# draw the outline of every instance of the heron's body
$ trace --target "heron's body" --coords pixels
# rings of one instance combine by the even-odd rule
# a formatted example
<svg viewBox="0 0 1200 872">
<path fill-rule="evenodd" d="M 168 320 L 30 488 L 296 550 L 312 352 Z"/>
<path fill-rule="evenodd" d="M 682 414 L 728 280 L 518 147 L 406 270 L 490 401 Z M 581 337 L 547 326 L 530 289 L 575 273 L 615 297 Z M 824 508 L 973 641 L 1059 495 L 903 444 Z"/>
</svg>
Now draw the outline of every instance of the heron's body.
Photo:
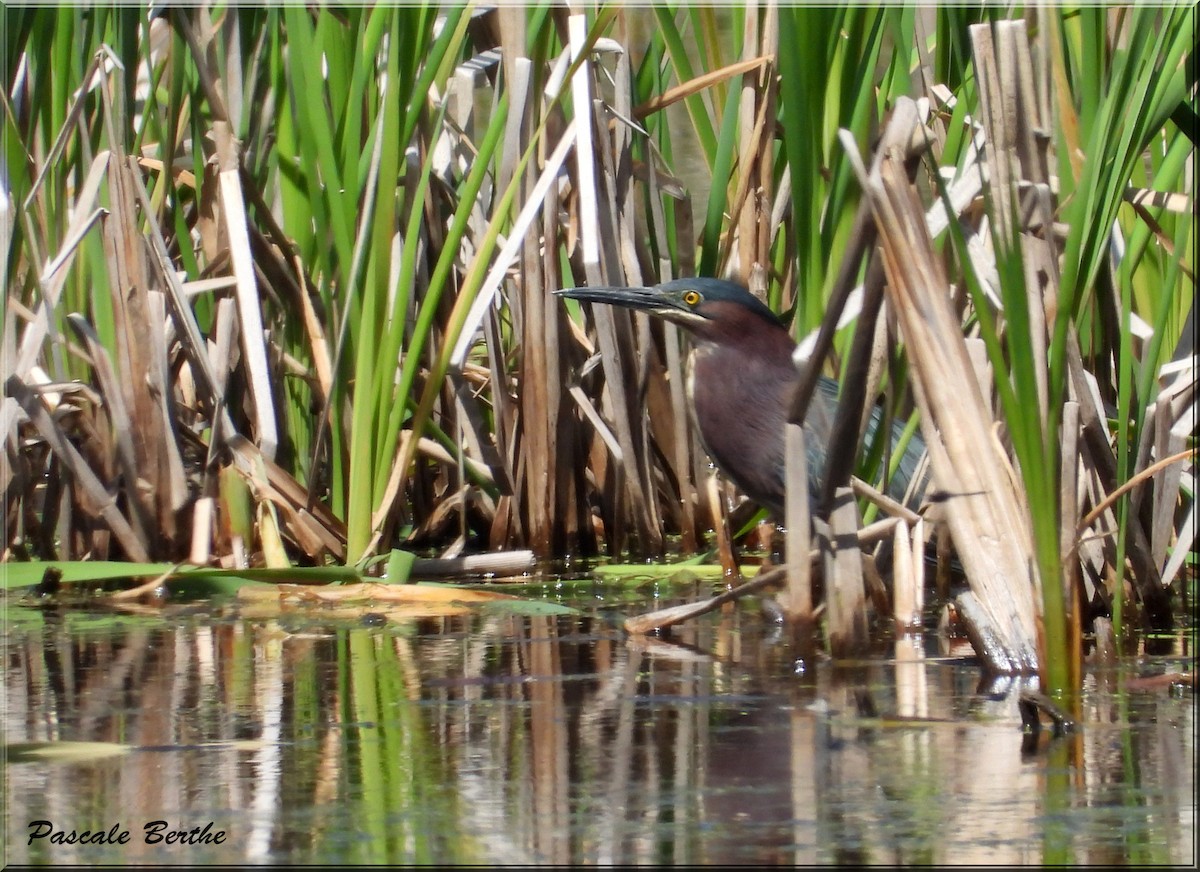
<svg viewBox="0 0 1200 872">
<path fill-rule="evenodd" d="M 727 281 L 700 278 L 672 281 L 647 289 L 613 288 L 576 288 L 557 292 L 576 299 L 639 309 L 679 324 L 691 335 L 692 347 L 688 363 L 688 392 L 696 425 L 705 448 L 719 468 L 752 499 L 783 520 L 786 479 L 785 426 L 798 374 L 793 361 L 795 342 L 773 312 L 742 288 Z M 810 403 L 804 423 L 810 499 L 817 496 L 824 473 L 824 457 L 836 411 L 838 383 L 823 377 Z M 903 499 L 924 447 L 914 436 L 887 491 L 895 498 Z M 877 426 L 880 415 L 876 412 L 867 431 L 870 438 Z M 900 436 L 901 427 L 893 428 L 893 445 Z"/>
<path fill-rule="evenodd" d="M 709 456 L 750 498 L 782 517 L 784 498 L 784 471 L 786 464 L 784 445 L 785 424 L 796 373 L 791 354 L 794 344 L 785 329 L 736 332 L 742 328 L 733 324 L 729 339 L 719 344 L 701 339 L 694 341 L 688 360 L 688 392 L 698 433 Z M 817 396 L 810 417 L 825 416 L 825 403 Z M 697 390 L 697 385 L 723 384 L 723 391 Z"/>
</svg>

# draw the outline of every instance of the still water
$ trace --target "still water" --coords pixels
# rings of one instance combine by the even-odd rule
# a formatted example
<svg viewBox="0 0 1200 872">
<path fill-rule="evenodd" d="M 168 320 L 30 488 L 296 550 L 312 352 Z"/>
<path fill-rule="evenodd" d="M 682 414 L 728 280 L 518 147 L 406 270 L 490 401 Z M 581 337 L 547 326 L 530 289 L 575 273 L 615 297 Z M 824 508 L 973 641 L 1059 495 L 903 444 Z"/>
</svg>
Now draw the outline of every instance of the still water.
<svg viewBox="0 0 1200 872">
<path fill-rule="evenodd" d="M 576 588 L 565 597 L 584 613 L 566 616 L 481 613 L 403 618 L 321 612 L 258 612 L 244 604 L 186 606 L 135 613 L 10 605 L 4 627 L 6 863 L 71 864 L 423 863 L 434 864 L 895 864 L 1195 864 L 1195 728 L 1194 691 L 1137 678 L 1189 669 L 1190 657 L 1143 658 L 1116 671 L 1088 673 L 1078 733 L 1029 743 L 1022 734 L 1016 699 L 1020 682 L 985 683 L 969 658 L 947 655 L 937 637 L 899 641 L 889 655 L 855 664 L 798 663 L 749 602 L 676 629 L 671 639 L 631 639 L 621 631 L 618 613 L 649 610 L 664 601 L 618 602 L 599 586 Z"/>
</svg>

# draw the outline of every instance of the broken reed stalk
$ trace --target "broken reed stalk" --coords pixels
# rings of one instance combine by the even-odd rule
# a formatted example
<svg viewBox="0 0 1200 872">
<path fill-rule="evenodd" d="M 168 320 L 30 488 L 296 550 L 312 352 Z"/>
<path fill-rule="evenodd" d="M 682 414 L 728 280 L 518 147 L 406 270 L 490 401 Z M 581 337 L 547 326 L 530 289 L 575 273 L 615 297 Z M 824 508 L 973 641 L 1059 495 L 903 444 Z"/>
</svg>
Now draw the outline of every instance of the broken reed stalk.
<svg viewBox="0 0 1200 872">
<path fill-rule="evenodd" d="M 811 525 L 805 435 L 802 424 L 789 422 L 785 425 L 786 471 L 789 485 L 786 492 L 786 550 L 789 560 L 787 596 L 780 603 L 785 616 L 796 625 L 798 635 L 802 638 L 812 635 L 813 615 L 812 573 L 811 561 L 800 559 L 811 551 Z"/>
<path fill-rule="evenodd" d="M 1072 520 L 1078 516 L 1078 485 L 1080 428 L 1079 403 L 1068 401 L 1063 404 L 1061 442 L 1062 465 L 1060 472 L 1060 530 L 1059 553 L 1064 555 L 1063 582 L 1064 621 L 1067 634 L 1068 674 L 1070 687 L 1079 687 L 1082 679 L 1082 623 L 1083 601 L 1080 595 L 1081 573 L 1080 561 L 1075 549 L 1076 532 L 1072 527 Z"/>
<path fill-rule="evenodd" d="M 1196 458 L 1197 448 L 1189 448 L 1162 458 L 1149 466 L 1143 469 L 1110 493 L 1079 521 L 1077 527 L 1077 532 L 1082 532 L 1099 518 L 1102 514 L 1113 506 L 1126 493 L 1152 477 L 1159 472 L 1183 461 Z"/>
<path fill-rule="evenodd" d="M 5 394 L 16 401 L 45 440 L 77 487 L 80 507 L 91 516 L 102 519 L 132 561 L 149 562 L 149 554 L 110 494 L 85 459 L 66 436 L 45 406 L 44 401 L 15 374 L 6 379 Z"/>
<path fill-rule="evenodd" d="M 862 554 L 856 535 L 860 525 L 857 506 L 850 488 L 842 487 L 835 490 L 833 507 L 827 526 L 818 520 L 814 522 L 820 538 L 825 540 L 820 550 L 824 556 L 826 588 L 826 629 L 830 653 L 836 658 L 844 658 L 865 652 L 870 642 L 869 629 L 866 612 L 866 597 L 863 577 Z"/>
<path fill-rule="evenodd" d="M 897 633 L 907 633 L 921 628 L 924 608 L 924 576 L 923 521 L 919 521 L 911 530 L 907 524 L 897 523 L 894 527 L 893 543 L 892 612 Z"/>
<path fill-rule="evenodd" d="M 903 153 L 897 150 L 884 156 L 881 166 L 868 175 L 851 137 L 843 132 L 842 139 L 876 219 L 888 282 L 887 288 L 911 364 L 913 388 L 938 490 L 950 496 L 946 518 L 969 583 L 992 630 L 994 643 L 979 653 L 989 669 L 1001 673 L 1035 672 L 1038 668 L 1038 638 L 1031 543 L 1014 487 L 1020 486 L 1003 475 L 1007 464 L 993 435 L 993 418 L 978 389 L 957 317 L 951 308 L 948 283 L 933 247 L 920 202 L 908 182 Z M 914 102 L 904 98 L 897 103 L 891 123 L 917 129 L 919 120 Z"/>
<path fill-rule="evenodd" d="M 791 593 L 791 579 L 796 568 L 793 561 L 783 566 L 766 569 L 750 581 L 707 600 L 670 607 L 627 618 L 623 625 L 629 633 L 645 633 L 671 626 L 707 613 L 722 605 L 750 594 L 757 593 L 774 585 L 788 585 L 787 593 Z M 857 520 L 853 531 L 853 545 L 843 545 L 842 552 L 852 555 L 866 545 L 875 542 L 889 531 L 895 522 L 890 519 L 857 529 Z M 821 558 L 822 551 L 814 549 L 809 551 L 807 558 L 809 566 Z M 801 613 L 798 619 L 812 621 L 815 615 L 811 612 Z M 865 597 L 860 603 L 860 609 L 865 623 Z M 785 611 L 789 618 L 797 619 L 794 615 L 790 615 Z M 850 506 L 854 507 L 854 501 L 849 499 Z M 808 640 L 800 638 L 802 645 Z"/>
<path fill-rule="evenodd" d="M 773 585 L 781 584 L 786 580 L 790 567 L 782 566 L 763 572 L 752 580 L 707 600 L 670 607 L 628 618 L 624 623 L 625 631 L 636 634 L 643 634 L 659 629 L 664 629 L 687 620 L 700 616 L 747 595 L 759 592 Z M 819 553 L 815 551 L 810 554 L 810 560 L 816 560 Z"/>
<path fill-rule="evenodd" d="M 411 576 L 417 578 L 440 577 L 464 577 L 486 575 L 501 577 L 521 576 L 533 570 L 536 562 L 533 550 L 523 549 L 519 550 L 466 556 L 451 558 L 418 558 L 413 561 Z"/>
</svg>

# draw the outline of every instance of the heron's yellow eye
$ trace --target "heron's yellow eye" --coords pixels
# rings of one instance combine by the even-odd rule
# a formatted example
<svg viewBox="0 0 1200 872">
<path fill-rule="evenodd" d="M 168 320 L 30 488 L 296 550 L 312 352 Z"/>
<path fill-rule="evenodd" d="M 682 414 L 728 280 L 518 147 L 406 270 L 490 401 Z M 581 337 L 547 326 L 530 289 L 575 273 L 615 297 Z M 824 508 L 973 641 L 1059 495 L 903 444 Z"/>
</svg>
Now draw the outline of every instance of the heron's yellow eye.
<svg viewBox="0 0 1200 872">
<path fill-rule="evenodd" d="M 696 306 L 702 299 L 701 294 L 693 290 L 688 290 L 682 296 L 682 301 L 689 306 Z"/>
</svg>

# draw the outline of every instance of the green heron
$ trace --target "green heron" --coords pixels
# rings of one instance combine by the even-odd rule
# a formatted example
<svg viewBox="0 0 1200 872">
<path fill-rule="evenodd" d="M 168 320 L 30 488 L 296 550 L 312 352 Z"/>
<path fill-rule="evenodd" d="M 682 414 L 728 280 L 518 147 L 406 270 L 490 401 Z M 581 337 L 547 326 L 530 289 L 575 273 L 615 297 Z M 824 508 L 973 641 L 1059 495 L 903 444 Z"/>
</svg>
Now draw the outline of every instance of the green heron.
<svg viewBox="0 0 1200 872">
<path fill-rule="evenodd" d="M 745 494 L 783 521 L 785 497 L 785 425 L 798 372 L 792 358 L 797 346 L 786 328 L 768 307 L 736 283 L 711 278 L 689 278 L 666 282 L 651 288 L 584 287 L 555 291 L 557 295 L 591 303 L 602 303 L 640 310 L 680 325 L 690 335 L 692 348 L 688 361 L 688 393 L 703 446 L 716 464 Z M 835 418 L 838 382 L 822 377 L 809 405 L 804 425 L 810 499 L 816 501 L 824 469 L 824 454 Z M 914 434 L 888 487 L 889 496 L 903 501 L 925 446 Z M 880 413 L 876 410 L 868 427 L 868 439 L 879 425 Z M 893 445 L 898 440 L 902 427 L 893 427 Z"/>
</svg>

